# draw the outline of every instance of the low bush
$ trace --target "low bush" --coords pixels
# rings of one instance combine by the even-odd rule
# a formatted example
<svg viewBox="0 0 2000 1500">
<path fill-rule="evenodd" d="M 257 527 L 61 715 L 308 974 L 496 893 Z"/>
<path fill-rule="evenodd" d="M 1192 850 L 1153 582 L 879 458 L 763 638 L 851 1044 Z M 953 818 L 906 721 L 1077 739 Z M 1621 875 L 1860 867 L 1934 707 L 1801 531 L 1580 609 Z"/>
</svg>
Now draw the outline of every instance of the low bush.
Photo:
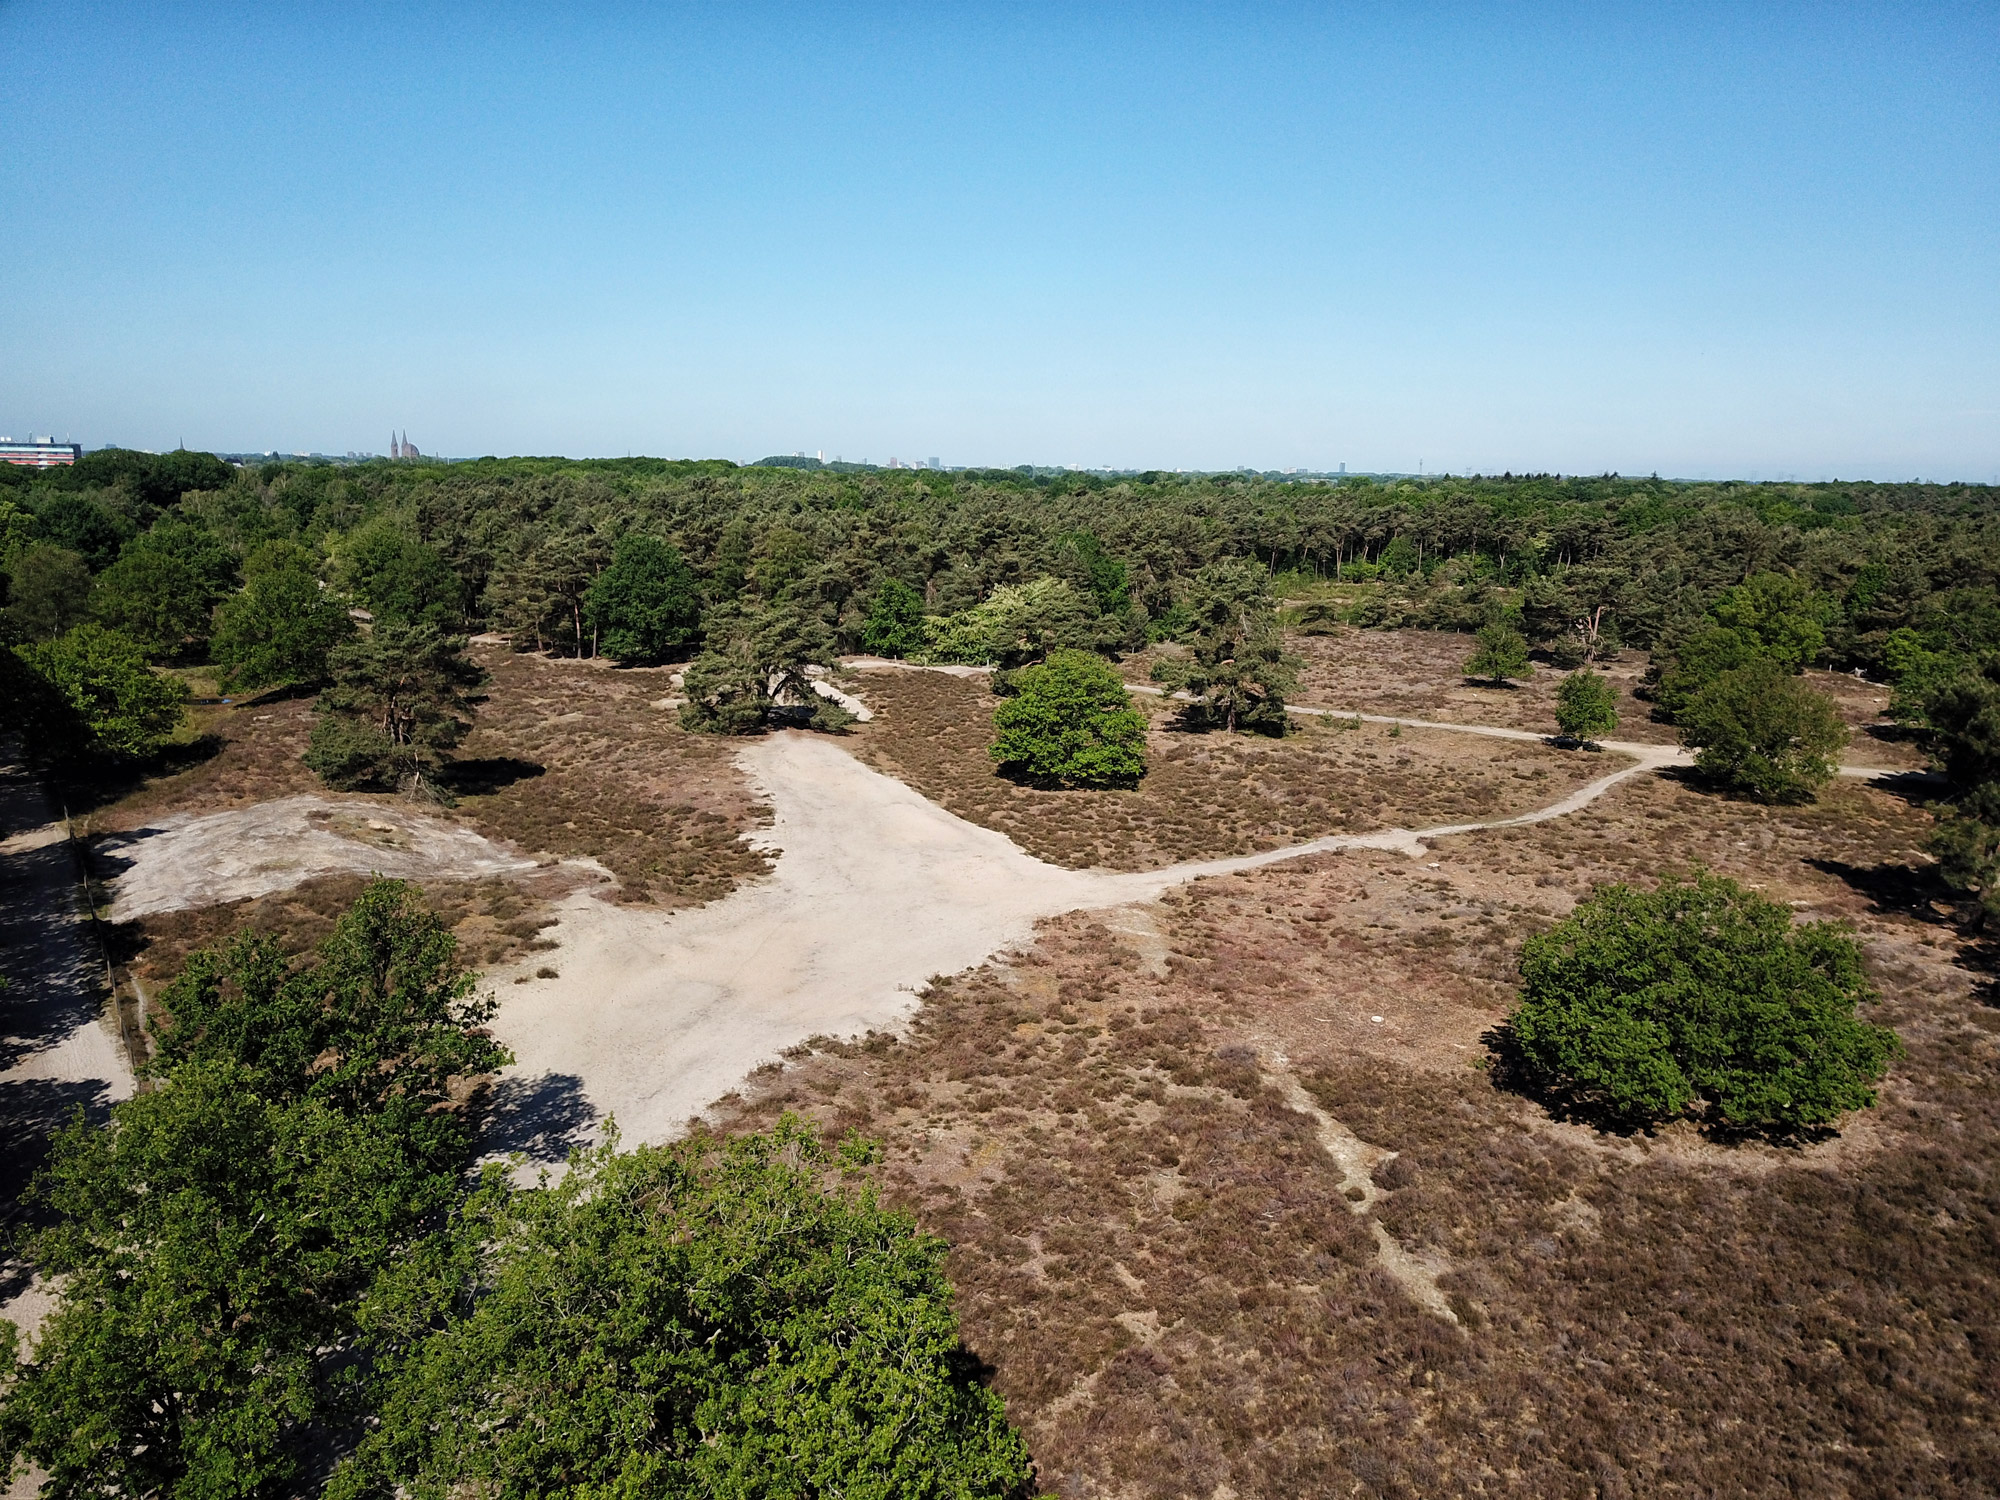
<svg viewBox="0 0 2000 1500">
<path fill-rule="evenodd" d="M 1795 926 L 1788 909 L 1722 877 L 1698 870 L 1690 880 L 1668 880 L 1650 893 L 1620 883 L 1603 887 L 1581 903 L 1568 919 L 1524 944 L 1520 964 L 1523 997 L 1508 1026 L 1530 1081 L 1585 1109 L 1627 1124 L 1652 1124 L 1698 1110 L 1728 1127 L 1781 1132 L 1831 1124 L 1846 1112 L 1870 1106 L 1887 1061 L 1900 1049 L 1893 1033 L 1857 1019 L 1856 1004 L 1871 999 L 1858 946 L 1848 928 L 1828 921 Z"/>
</svg>

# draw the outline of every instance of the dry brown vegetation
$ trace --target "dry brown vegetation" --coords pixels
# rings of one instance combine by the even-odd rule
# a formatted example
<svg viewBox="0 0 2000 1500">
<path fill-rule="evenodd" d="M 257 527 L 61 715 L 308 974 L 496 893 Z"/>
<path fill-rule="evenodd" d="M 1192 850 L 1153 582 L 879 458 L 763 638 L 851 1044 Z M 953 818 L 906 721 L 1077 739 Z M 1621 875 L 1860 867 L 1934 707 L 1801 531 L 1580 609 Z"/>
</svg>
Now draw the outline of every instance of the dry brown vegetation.
<svg viewBox="0 0 2000 1500">
<path fill-rule="evenodd" d="M 766 814 L 733 762 L 734 744 L 682 731 L 671 711 L 649 706 L 670 690 L 665 672 L 620 672 L 601 663 L 558 661 L 475 647 L 493 676 L 455 771 L 457 807 L 429 809 L 529 853 L 596 860 L 617 880 L 612 899 L 672 907 L 707 902 L 769 868 L 768 860 L 739 837 L 763 823 Z M 158 775 L 89 815 L 93 832 L 128 830 L 172 814 L 203 814 L 300 793 L 330 795 L 300 761 L 313 722 L 310 697 L 195 707 L 200 757 L 184 768 Z M 292 951 L 308 951 L 361 890 L 360 876 L 311 878 L 293 889 L 252 900 L 148 917 L 119 928 L 114 939 L 122 964 L 150 991 L 171 980 L 190 952 L 242 930 L 270 933 Z M 425 898 L 452 922 L 469 963 L 484 968 L 507 963 L 538 947 L 537 933 L 553 923 L 546 904 L 574 885 L 579 871 L 545 867 L 519 879 L 430 883 Z M 390 794 L 339 794 L 337 799 L 365 806 Z"/>
<path fill-rule="evenodd" d="M 1184 733 L 1172 727 L 1171 707 L 1156 699 L 1134 700 L 1152 716 L 1148 772 L 1136 790 L 1040 790 L 998 775 L 989 756 L 995 699 L 984 679 L 884 670 L 863 675 L 858 688 L 878 717 L 854 734 L 856 753 L 961 817 L 1006 834 L 1035 856 L 1070 867 L 1149 868 L 1191 859 L 1255 852 L 1337 833 L 1505 816 L 1547 804 L 1607 769 L 1603 760 L 1539 746 L 1433 732 L 1307 719 L 1286 738 Z"/>
<path fill-rule="evenodd" d="M 144 917 L 114 929 L 126 970 L 153 994 L 179 974 L 190 952 L 221 944 L 240 932 L 273 937 L 288 954 L 310 953 L 357 898 L 369 879 L 356 874 L 317 877 L 283 892 L 254 899 Z M 554 946 L 537 935 L 555 922 L 545 903 L 565 886 L 563 872 L 553 871 L 524 881 L 493 879 L 474 882 L 441 882 L 425 886 L 425 900 L 452 928 L 465 963 L 480 970 L 506 964 L 530 952 Z"/>
<path fill-rule="evenodd" d="M 1990 1494 L 2000 1467 L 1993 1403 L 2000 1380 L 2000 1025 L 1914 865 L 1928 817 L 1879 790 L 1843 785 L 1809 808 L 1770 809 L 1721 801 L 1668 778 L 1639 778 L 1574 818 L 1441 842 L 1430 861 L 1350 852 L 1199 883 L 1153 907 L 1057 920 L 1028 954 L 934 986 L 906 1039 L 822 1045 L 726 1101 L 722 1129 L 750 1128 L 787 1106 L 884 1139 L 886 1189 L 951 1241 L 967 1334 L 1032 1442 L 1045 1486 L 1065 1496 Z M 1877 1109 L 1836 1138 L 1796 1147 L 1715 1143 L 1681 1127 L 1629 1139 L 1562 1122 L 1495 1084 L 1480 1037 L 1508 1008 L 1517 946 L 1598 880 L 1640 879 L 1697 857 L 1811 913 L 1856 920 L 1884 999 L 1871 1010 L 1907 1041 Z M 1374 1170 L 1380 1200 L 1360 1216 L 1293 1083 L 1365 1141 L 1398 1153 Z M 1382 1267 L 1371 1218 L 1437 1274 L 1454 1319 L 1430 1315 Z"/>
<path fill-rule="evenodd" d="M 1553 734 L 1555 729 L 1555 693 L 1564 673 L 1537 661 L 1530 677 L 1508 687 L 1474 686 L 1464 680 L 1463 665 L 1475 645 L 1467 634 L 1419 630 L 1364 630 L 1342 627 L 1335 635 L 1290 635 L 1286 646 L 1301 658 L 1299 704 L 1445 722 L 1476 723 Z M 1912 743 L 1895 734 L 1870 734 L 1888 708 L 1889 689 L 1845 674 L 1815 671 L 1805 674 L 1811 686 L 1831 696 L 1854 737 L 1849 760 L 1892 768 L 1920 768 L 1924 759 Z M 1648 658 L 1643 652 L 1624 651 L 1595 664 L 1617 689 L 1619 726 L 1611 737 L 1638 743 L 1674 744 L 1675 728 L 1652 720 L 1653 706 L 1633 694 L 1646 673 Z M 1143 677 L 1144 662 L 1135 658 L 1127 677 Z"/>
<path fill-rule="evenodd" d="M 620 882 L 615 899 L 674 907 L 709 902 L 770 867 L 767 859 L 740 838 L 768 818 L 733 759 L 736 746 L 724 738 L 686 733 L 671 708 L 654 707 L 672 691 L 666 669 L 618 670 L 603 662 L 558 660 L 484 647 L 478 655 L 494 676 L 456 773 L 463 792 L 457 814 L 483 833 L 532 852 L 596 859 Z"/>
</svg>

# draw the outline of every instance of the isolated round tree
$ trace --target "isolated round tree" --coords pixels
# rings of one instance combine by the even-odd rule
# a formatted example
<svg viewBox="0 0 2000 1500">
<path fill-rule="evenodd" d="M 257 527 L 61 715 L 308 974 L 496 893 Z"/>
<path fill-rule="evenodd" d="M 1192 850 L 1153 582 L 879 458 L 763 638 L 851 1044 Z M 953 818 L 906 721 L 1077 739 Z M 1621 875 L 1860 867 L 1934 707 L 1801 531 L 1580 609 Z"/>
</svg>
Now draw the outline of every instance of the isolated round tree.
<svg viewBox="0 0 2000 1500">
<path fill-rule="evenodd" d="M 1761 802 L 1809 801 L 1832 777 L 1837 752 L 1847 743 L 1848 734 L 1831 701 L 1767 658 L 1722 674 L 1696 694 L 1679 716 L 1682 744 L 1696 751 L 1696 768 L 1717 783 Z"/>
<path fill-rule="evenodd" d="M 1557 692 L 1556 717 L 1560 733 L 1569 739 L 1587 743 L 1617 727 L 1616 692 L 1602 675 L 1586 668 L 1572 673 L 1565 677 Z"/>
<path fill-rule="evenodd" d="M 1827 921 L 1794 926 L 1789 909 L 1722 877 L 1698 870 L 1691 880 L 1667 880 L 1651 893 L 1618 883 L 1596 890 L 1565 922 L 1523 944 L 1522 999 L 1508 1026 L 1530 1077 L 1538 1084 L 1588 1109 L 1628 1123 L 1650 1124 L 1705 1107 L 1710 1118 L 1733 1127 L 1780 1130 L 1822 1125 L 1875 1102 L 1875 1085 L 1899 1045 L 1893 1033 L 1857 1019 L 1856 1003 L 1870 999 L 1857 943 L 1848 927 Z"/>
<path fill-rule="evenodd" d="M 1476 633 L 1477 648 L 1464 665 L 1465 676 L 1498 684 L 1509 678 L 1525 677 L 1530 670 L 1527 643 L 1519 631 L 1503 623 L 1494 622 L 1480 628 Z"/>
<path fill-rule="evenodd" d="M 1036 783 L 1075 786 L 1128 786 L 1144 774 L 1146 720 L 1133 707 L 1118 673 L 1103 659 L 1087 651 L 1052 651 L 1045 663 L 1022 669 L 1012 677 L 1018 694 L 1002 703 L 993 716 L 997 735 L 989 753 L 1002 769 Z"/>
</svg>

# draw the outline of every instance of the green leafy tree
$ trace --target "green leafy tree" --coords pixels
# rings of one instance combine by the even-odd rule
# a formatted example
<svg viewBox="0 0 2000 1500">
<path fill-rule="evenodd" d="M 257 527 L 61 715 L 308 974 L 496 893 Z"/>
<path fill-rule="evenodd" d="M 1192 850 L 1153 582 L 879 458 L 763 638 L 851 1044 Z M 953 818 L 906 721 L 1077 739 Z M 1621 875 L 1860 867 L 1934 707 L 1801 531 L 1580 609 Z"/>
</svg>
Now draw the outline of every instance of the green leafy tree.
<svg viewBox="0 0 2000 1500">
<path fill-rule="evenodd" d="M 86 618 L 91 585 L 90 573 L 82 558 L 74 552 L 46 544 L 33 544 L 19 551 L 10 567 L 7 621 L 16 637 L 43 641 L 61 634 Z"/>
<path fill-rule="evenodd" d="M 1146 719 L 1136 711 L 1116 670 L 1102 658 L 1084 651 L 1056 650 L 1042 664 L 1022 668 L 1011 679 L 1016 695 L 1002 702 L 994 714 L 996 736 L 989 753 L 1002 768 L 1034 782 L 1070 786 L 1118 786 L 1133 784 L 1145 771 Z"/>
<path fill-rule="evenodd" d="M 851 1174 L 868 1159 L 862 1149 L 830 1154 L 803 1123 L 788 1115 L 770 1135 L 578 1154 L 559 1184 L 494 1200 L 481 1225 L 487 1240 L 477 1296 L 399 1366 L 375 1427 L 329 1487 L 332 1500 L 440 1500 L 471 1493 L 497 1500 L 606 1500 L 610 1497 L 850 1496 L 860 1500 L 971 1500 L 1032 1494 L 1027 1450 L 961 1352 L 941 1241 L 922 1234 Z"/>
<path fill-rule="evenodd" d="M 1463 667 L 1468 678 L 1482 679 L 1497 685 L 1511 678 L 1526 677 L 1530 671 L 1527 643 L 1521 632 L 1501 621 L 1493 621 L 1480 627 L 1474 637 L 1478 645 Z"/>
<path fill-rule="evenodd" d="M 684 673 L 682 724 L 692 730 L 721 733 L 754 733 L 775 717 L 798 717 L 817 729 L 839 729 L 852 720 L 850 714 L 815 690 L 809 667 L 829 667 L 837 660 L 833 636 L 817 615 L 792 602 L 758 607 L 732 601 L 712 609 L 703 623 L 707 646 Z"/>
<path fill-rule="evenodd" d="M 590 584 L 584 600 L 585 619 L 600 636 L 601 650 L 622 664 L 653 664 L 670 659 L 699 638 L 701 606 L 699 580 L 673 546 L 653 536 L 635 533 L 618 542 L 611 565 Z"/>
<path fill-rule="evenodd" d="M 101 1128 L 78 1121 L 60 1137 L 34 1192 L 49 1222 L 28 1240 L 28 1258 L 57 1288 L 56 1306 L 0 1399 L 0 1459 L 31 1458 L 50 1474 L 43 1494 L 101 1500 L 132 1496 L 249 1497 L 296 1492 L 314 1429 L 356 1421 L 371 1407 L 371 1369 L 394 1350 L 395 1310 L 427 1305 L 465 1277 L 449 1214 L 460 1201 L 473 1138 L 464 1113 L 449 1106 L 454 1084 L 509 1060 L 482 1030 L 492 1010 L 457 963 L 452 935 L 407 886 L 381 881 L 367 889 L 312 958 L 301 966 L 263 937 L 196 954 L 155 1010 L 154 1089 L 117 1105 Z M 485 1198 L 505 1190 L 489 1175 Z"/>
<path fill-rule="evenodd" d="M 461 623 L 461 585 L 440 551 L 411 536 L 390 517 L 380 517 L 355 529 L 337 547 L 335 558 L 338 581 L 378 622 L 393 625 L 427 624 L 445 630 Z"/>
<path fill-rule="evenodd" d="M 1765 571 L 1726 591 L 1704 618 L 1669 632 L 1656 652 L 1650 674 L 1654 699 L 1673 723 L 1695 696 L 1725 673 L 1745 668 L 1755 661 L 1770 661 L 1786 674 L 1796 675 L 1823 650 L 1826 602 L 1796 579 Z"/>
<path fill-rule="evenodd" d="M 167 552 L 128 547 L 120 559 L 98 576 L 90 592 L 89 611 L 101 623 L 133 639 L 155 658 L 175 656 L 191 641 L 206 634 L 211 612 L 210 591 L 205 581 L 180 559 Z"/>
<path fill-rule="evenodd" d="M 1762 658 L 1723 674 L 1696 694 L 1679 715 L 1681 743 L 1696 751 L 1696 768 L 1715 782 L 1762 802 L 1809 801 L 1835 773 L 1837 753 L 1847 744 L 1848 732 L 1830 699 L 1786 672 L 1778 661 Z"/>
<path fill-rule="evenodd" d="M 1201 568 L 1176 601 L 1188 622 L 1182 636 L 1189 649 L 1188 656 L 1168 658 L 1154 665 L 1152 677 L 1191 699 L 1179 712 L 1183 723 L 1191 729 L 1221 728 L 1283 734 L 1289 723 L 1284 701 L 1298 686 L 1292 659 L 1285 655 L 1267 570 L 1252 560 L 1235 559 Z"/>
<path fill-rule="evenodd" d="M 463 655 L 464 639 L 445 636 L 431 625 L 383 625 L 329 652 L 330 685 L 322 692 L 305 760 L 328 786 L 345 791 L 369 786 L 400 787 L 419 794 L 442 795 L 436 775 L 469 728 L 474 706 L 473 690 L 486 682 L 486 673 Z"/>
<path fill-rule="evenodd" d="M 1086 648 L 1097 643 L 1103 630 L 1096 612 L 1067 580 L 1045 576 L 1021 585 L 1005 585 L 994 589 L 981 603 L 952 616 L 927 618 L 924 658 L 932 662 L 992 665 L 1006 671 L 1043 658 L 1053 649 Z"/>
<path fill-rule="evenodd" d="M 874 592 L 864 626 L 863 643 L 866 650 L 889 658 L 903 658 L 923 653 L 925 641 L 923 598 L 915 589 L 897 578 L 884 579 Z"/>
<path fill-rule="evenodd" d="M 1568 739 L 1588 743 L 1616 729 L 1618 721 L 1616 692 L 1602 675 L 1586 668 L 1571 673 L 1564 678 L 1557 691 L 1556 716 L 1559 732 Z"/>
<path fill-rule="evenodd" d="M 151 671 L 142 648 L 131 639 L 93 623 L 84 623 L 49 641 L 14 648 L 22 664 L 39 681 L 33 692 L 30 721 L 25 727 L 39 754 L 46 758 L 82 752 L 143 757 L 156 751 L 181 727 L 190 692 L 181 680 Z"/>
<path fill-rule="evenodd" d="M 35 506 L 37 536 L 42 542 L 79 555 L 93 573 L 111 565 L 134 528 L 126 517 L 95 494 L 64 490 L 45 495 Z"/>
<path fill-rule="evenodd" d="M 1871 1106 L 1886 1063 L 1900 1049 L 1893 1033 L 1857 1019 L 1856 1004 L 1870 999 L 1859 948 L 1847 926 L 1825 921 L 1795 927 L 1788 909 L 1721 877 L 1699 871 L 1689 880 L 1667 880 L 1651 893 L 1620 884 L 1599 888 L 1556 928 L 1526 941 L 1520 963 L 1524 988 L 1508 1028 L 1532 1082 L 1631 1125 L 1655 1123 L 1704 1107 L 1708 1118 L 1730 1127 L 1782 1131 L 1833 1124 L 1846 1112 Z"/>
<path fill-rule="evenodd" d="M 309 551 L 291 542 L 270 542 L 255 550 L 246 561 L 244 589 L 224 601 L 216 611 L 211 647 L 215 660 L 225 668 L 227 682 L 233 686 L 266 687 L 320 682 L 327 678 L 331 651 L 355 633 L 346 605 L 322 586 Z"/>
</svg>

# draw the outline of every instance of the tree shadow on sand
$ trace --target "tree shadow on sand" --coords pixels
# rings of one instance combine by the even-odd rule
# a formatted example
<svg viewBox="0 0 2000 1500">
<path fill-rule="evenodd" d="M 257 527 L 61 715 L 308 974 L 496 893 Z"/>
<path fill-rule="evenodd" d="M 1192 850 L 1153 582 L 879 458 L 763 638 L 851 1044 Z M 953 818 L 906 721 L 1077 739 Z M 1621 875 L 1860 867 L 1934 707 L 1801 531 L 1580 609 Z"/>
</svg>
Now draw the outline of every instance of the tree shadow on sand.
<svg viewBox="0 0 2000 1500">
<path fill-rule="evenodd" d="M 588 1144 L 599 1113 L 583 1092 L 581 1079 L 572 1073 L 545 1073 L 535 1078 L 505 1077 L 486 1086 L 479 1103 L 481 1149 L 495 1155 L 520 1154 L 533 1163 L 556 1164 L 566 1161 L 571 1151 Z"/>
</svg>

